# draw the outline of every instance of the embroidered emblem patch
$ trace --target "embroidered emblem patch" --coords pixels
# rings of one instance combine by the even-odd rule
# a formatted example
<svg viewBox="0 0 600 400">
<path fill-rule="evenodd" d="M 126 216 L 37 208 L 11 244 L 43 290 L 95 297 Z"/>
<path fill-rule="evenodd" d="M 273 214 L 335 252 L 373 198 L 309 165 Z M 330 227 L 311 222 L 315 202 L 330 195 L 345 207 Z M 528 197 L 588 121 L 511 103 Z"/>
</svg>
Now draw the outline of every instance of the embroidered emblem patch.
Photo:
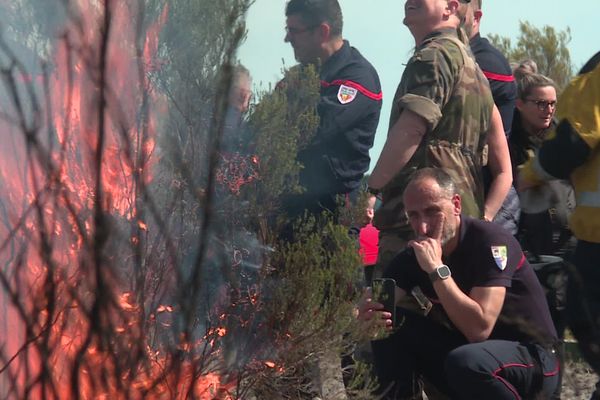
<svg viewBox="0 0 600 400">
<path fill-rule="evenodd" d="M 357 89 L 344 85 L 340 85 L 337 95 L 337 97 L 341 104 L 346 104 L 351 102 L 356 98 L 358 91 Z"/>
<path fill-rule="evenodd" d="M 507 247 L 505 246 L 491 246 L 491 249 L 492 255 L 498 268 L 503 271 L 506 268 L 508 256 L 507 258 Z"/>
</svg>

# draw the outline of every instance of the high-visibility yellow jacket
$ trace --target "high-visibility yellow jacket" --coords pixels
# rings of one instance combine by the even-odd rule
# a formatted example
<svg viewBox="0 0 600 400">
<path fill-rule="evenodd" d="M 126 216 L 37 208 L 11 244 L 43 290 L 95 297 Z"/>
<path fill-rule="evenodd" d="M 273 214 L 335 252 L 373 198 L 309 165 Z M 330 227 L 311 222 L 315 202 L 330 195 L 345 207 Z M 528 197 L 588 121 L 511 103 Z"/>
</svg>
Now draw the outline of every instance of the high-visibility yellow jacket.
<svg viewBox="0 0 600 400">
<path fill-rule="evenodd" d="M 570 179 L 575 191 L 576 199 L 576 206 L 571 216 L 570 228 L 578 239 L 600 244 L 600 65 L 597 61 L 599 52 L 596 56 L 596 65 L 590 71 L 586 71 L 574 78 L 559 97 L 556 113 L 559 124 L 554 133 L 549 136 L 540 148 L 536 156 L 528 161 L 521 172 L 520 179 L 525 183 L 538 183 L 544 180 L 557 179 Z"/>
</svg>

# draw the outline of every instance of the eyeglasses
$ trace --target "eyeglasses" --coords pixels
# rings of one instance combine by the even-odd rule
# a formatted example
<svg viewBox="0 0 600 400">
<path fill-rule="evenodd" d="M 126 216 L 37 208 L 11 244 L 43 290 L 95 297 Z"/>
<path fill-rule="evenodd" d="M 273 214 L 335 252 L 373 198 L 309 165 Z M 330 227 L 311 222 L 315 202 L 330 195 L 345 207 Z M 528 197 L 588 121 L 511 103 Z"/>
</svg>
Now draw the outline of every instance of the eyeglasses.
<svg viewBox="0 0 600 400">
<path fill-rule="evenodd" d="M 292 36 L 301 34 L 315 29 L 318 26 L 312 26 L 305 28 L 299 28 L 291 27 L 285 26 L 287 27 L 284 27 L 286 34 Z"/>
<path fill-rule="evenodd" d="M 528 101 L 534 103 L 540 111 L 544 111 L 549 107 L 553 110 L 555 110 L 557 102 L 555 101 L 536 100 L 534 99 L 525 99 L 525 101 Z"/>
</svg>

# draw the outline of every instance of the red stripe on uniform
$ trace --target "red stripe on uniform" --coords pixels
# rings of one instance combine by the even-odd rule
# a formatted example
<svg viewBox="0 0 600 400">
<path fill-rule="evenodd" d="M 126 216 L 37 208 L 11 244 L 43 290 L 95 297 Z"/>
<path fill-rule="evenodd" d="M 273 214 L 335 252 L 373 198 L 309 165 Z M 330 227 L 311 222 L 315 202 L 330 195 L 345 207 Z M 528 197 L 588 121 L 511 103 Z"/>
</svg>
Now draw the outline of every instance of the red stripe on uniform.
<svg viewBox="0 0 600 400">
<path fill-rule="evenodd" d="M 324 87 L 337 86 L 345 85 L 356 89 L 364 95 L 369 98 L 378 101 L 382 100 L 383 97 L 382 92 L 375 93 L 367 89 L 363 86 L 355 82 L 347 80 L 335 80 L 331 82 L 321 81 L 321 85 Z"/>
<path fill-rule="evenodd" d="M 498 380 L 505 385 L 508 390 L 514 395 L 515 399 L 520 400 L 522 399 L 515 387 L 508 381 L 504 377 L 500 375 L 504 369 L 513 368 L 526 368 L 524 369 L 534 368 L 533 364 L 510 363 L 501 366 L 492 373 L 493 377 Z"/>
<path fill-rule="evenodd" d="M 518 270 L 522 267 L 525 262 L 526 259 L 525 254 L 522 254 L 522 256 L 520 260 L 518 265 L 517 266 L 516 270 Z"/>
<path fill-rule="evenodd" d="M 557 360 L 555 368 L 553 371 L 543 373 L 544 376 L 546 377 L 558 375 L 560 371 L 560 364 L 559 360 Z"/>
<path fill-rule="evenodd" d="M 506 75 L 498 74 L 486 71 L 483 71 L 483 73 L 486 77 L 487 78 L 493 80 L 505 82 L 512 82 L 515 80 L 513 75 Z"/>
</svg>

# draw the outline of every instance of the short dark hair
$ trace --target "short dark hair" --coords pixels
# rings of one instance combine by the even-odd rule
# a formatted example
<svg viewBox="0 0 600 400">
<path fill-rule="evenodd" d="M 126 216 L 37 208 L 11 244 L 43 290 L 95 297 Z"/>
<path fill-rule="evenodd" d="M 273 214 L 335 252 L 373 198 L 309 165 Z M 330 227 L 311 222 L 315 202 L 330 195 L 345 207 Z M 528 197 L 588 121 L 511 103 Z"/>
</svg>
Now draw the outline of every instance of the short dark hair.
<svg viewBox="0 0 600 400">
<path fill-rule="evenodd" d="M 286 16 L 295 15 L 299 15 L 305 24 L 309 27 L 316 27 L 324 22 L 328 23 L 331 29 L 331 36 L 338 37 L 342 35 L 343 22 L 343 18 L 340 6 L 337 0 L 290 0 L 287 4 L 285 14 Z"/>
<path fill-rule="evenodd" d="M 450 174 L 442 168 L 425 167 L 417 170 L 411 174 L 406 188 L 415 183 L 427 179 L 433 179 L 440 187 L 443 193 L 444 197 L 450 199 L 457 193 L 457 188 Z"/>
</svg>

